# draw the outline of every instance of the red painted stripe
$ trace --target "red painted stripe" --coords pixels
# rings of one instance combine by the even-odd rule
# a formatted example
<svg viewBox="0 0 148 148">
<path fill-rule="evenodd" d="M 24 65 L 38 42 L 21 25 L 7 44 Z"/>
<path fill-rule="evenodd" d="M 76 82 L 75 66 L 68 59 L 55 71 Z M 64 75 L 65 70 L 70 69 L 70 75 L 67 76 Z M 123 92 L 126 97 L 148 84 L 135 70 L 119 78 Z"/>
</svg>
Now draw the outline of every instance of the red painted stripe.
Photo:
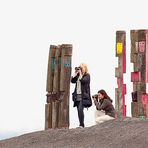
<svg viewBox="0 0 148 148">
<path fill-rule="evenodd" d="M 122 104 L 124 107 L 125 103 L 125 97 L 122 93 Z"/>
<path fill-rule="evenodd" d="M 123 105 L 123 112 L 122 113 L 123 117 L 126 117 L 126 105 Z"/>
<path fill-rule="evenodd" d="M 126 93 L 126 84 L 123 84 L 122 87 L 122 92 L 124 96 Z"/>
<path fill-rule="evenodd" d="M 146 77 L 145 81 L 148 82 L 148 30 L 146 30 Z"/>
<path fill-rule="evenodd" d="M 126 73 L 126 46 L 124 44 L 123 53 L 123 73 Z"/>
<path fill-rule="evenodd" d="M 144 96 L 143 94 L 141 98 L 142 100 L 142 104 L 146 106 L 146 118 L 148 118 L 148 94 L 144 94 Z"/>
<path fill-rule="evenodd" d="M 135 82 L 141 81 L 141 72 L 131 72 L 131 81 L 133 82 L 137 81 Z"/>
<path fill-rule="evenodd" d="M 148 94 L 143 94 L 145 95 L 142 95 L 141 99 L 142 97 L 142 103 L 144 104 L 148 104 Z"/>
</svg>

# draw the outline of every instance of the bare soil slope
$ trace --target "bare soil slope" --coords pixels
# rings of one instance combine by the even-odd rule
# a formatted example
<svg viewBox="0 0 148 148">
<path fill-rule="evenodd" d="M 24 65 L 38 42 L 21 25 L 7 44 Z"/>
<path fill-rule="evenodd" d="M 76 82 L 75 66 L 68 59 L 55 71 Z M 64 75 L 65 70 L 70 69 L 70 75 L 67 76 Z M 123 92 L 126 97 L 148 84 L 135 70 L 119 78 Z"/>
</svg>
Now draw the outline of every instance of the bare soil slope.
<svg viewBox="0 0 148 148">
<path fill-rule="evenodd" d="M 117 119 L 110 121 L 108 121 L 99 125 L 96 125 L 91 127 L 71 129 L 56 129 L 54 130 L 52 129 L 44 131 L 40 131 L 23 135 L 5 140 L 1 140 L 0 143 L 0 148 L 148 148 L 148 119 L 142 119 L 130 118 L 127 118 L 123 119 Z"/>
</svg>

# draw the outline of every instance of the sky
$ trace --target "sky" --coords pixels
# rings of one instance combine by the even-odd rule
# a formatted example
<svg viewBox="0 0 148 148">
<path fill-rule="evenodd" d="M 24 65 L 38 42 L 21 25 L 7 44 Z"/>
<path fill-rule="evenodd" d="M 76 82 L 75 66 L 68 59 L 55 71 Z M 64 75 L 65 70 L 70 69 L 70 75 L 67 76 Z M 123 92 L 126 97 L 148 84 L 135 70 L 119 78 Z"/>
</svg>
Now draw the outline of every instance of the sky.
<svg viewBox="0 0 148 148">
<path fill-rule="evenodd" d="M 126 51 L 127 55 L 127 71 L 124 75 L 124 81 L 127 86 L 127 93 L 125 97 L 127 108 L 127 116 L 131 116 L 131 100 L 132 84 L 130 78 L 130 74 L 133 70 L 133 65 L 130 61 L 130 30 L 135 29 L 148 29 L 147 0 L 111 0 L 113 1 L 105 0 L 12 0 L 1 0 L 0 3 L 0 65 L 0 121 L 0 139 L 7 138 L 26 133 L 37 131 L 44 130 L 45 119 L 46 89 L 47 72 L 49 45 L 73 44 L 72 67 L 72 74 L 74 71 L 74 67 L 82 63 L 87 63 L 91 77 L 91 95 L 95 94 L 100 89 L 105 89 L 114 102 L 115 96 L 115 89 L 117 86 L 115 75 L 115 67 L 118 67 L 118 59 L 115 55 L 115 48 L 116 30 L 125 30 L 127 35 L 127 47 Z M 76 108 L 73 108 L 73 103 L 70 97 L 70 128 L 74 128 L 78 126 L 78 120 Z M 85 109 L 85 122 L 86 126 L 90 126 L 94 125 L 94 114 L 95 108 L 94 105 L 88 110 Z M 74 89 L 74 85 L 70 83 L 70 95 Z"/>
</svg>

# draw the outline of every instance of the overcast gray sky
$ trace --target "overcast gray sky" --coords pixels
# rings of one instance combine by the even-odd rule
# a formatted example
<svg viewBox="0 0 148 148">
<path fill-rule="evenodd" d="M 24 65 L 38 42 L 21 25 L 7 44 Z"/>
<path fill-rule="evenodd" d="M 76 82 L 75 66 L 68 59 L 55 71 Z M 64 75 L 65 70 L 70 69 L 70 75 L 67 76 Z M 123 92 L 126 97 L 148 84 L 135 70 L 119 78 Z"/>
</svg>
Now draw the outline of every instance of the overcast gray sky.
<svg viewBox="0 0 148 148">
<path fill-rule="evenodd" d="M 118 59 L 115 55 L 115 35 L 117 30 L 125 30 L 127 33 L 127 72 L 124 76 L 125 83 L 127 84 L 127 94 L 125 97 L 127 106 L 127 115 L 130 116 L 130 108 L 132 85 L 130 81 L 130 74 L 133 69 L 133 65 L 130 61 L 130 29 L 147 29 L 148 24 L 147 5 L 147 0 L 94 0 L 12 0 L 1 0 L 0 3 L 0 56 L 0 109 L 0 137 L 8 134 L 12 136 L 19 134 L 36 131 L 44 129 L 44 123 L 46 96 L 46 88 L 47 70 L 49 47 L 52 43 L 53 45 L 66 44 L 73 44 L 73 49 L 72 66 L 73 68 L 83 62 L 87 64 L 91 75 L 91 93 L 94 94 L 101 88 L 105 89 L 114 101 L 115 87 L 117 87 L 115 75 L 115 69 Z M 76 109 L 72 107 L 72 101 L 70 101 L 70 128 L 78 127 L 78 119 Z M 86 126 L 90 126 L 94 124 L 94 112 L 95 108 L 93 105 L 89 110 L 85 110 L 85 120 Z M 70 94 L 73 90 L 75 86 L 71 84 Z"/>
</svg>

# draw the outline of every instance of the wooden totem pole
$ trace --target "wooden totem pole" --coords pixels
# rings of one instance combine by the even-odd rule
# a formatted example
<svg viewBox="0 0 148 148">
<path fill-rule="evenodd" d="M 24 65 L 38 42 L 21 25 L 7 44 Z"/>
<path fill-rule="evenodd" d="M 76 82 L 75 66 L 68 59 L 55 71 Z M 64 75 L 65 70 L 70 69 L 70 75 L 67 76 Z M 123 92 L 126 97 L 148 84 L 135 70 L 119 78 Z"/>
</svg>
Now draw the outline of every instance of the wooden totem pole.
<svg viewBox="0 0 148 148">
<path fill-rule="evenodd" d="M 148 81 L 148 30 L 131 30 L 130 34 L 131 36 L 131 61 L 133 64 L 133 66 L 134 72 L 131 72 L 131 80 L 133 83 L 132 101 L 131 105 L 131 109 L 132 117 L 144 117 L 148 118 L 148 94 L 146 94 L 146 84 Z"/>
<path fill-rule="evenodd" d="M 47 90 L 47 103 L 45 106 L 45 129 L 52 128 L 60 128 L 64 127 L 65 128 L 69 128 L 69 97 L 70 87 L 71 69 L 71 65 L 72 49 L 72 45 L 70 44 L 65 44 L 58 46 L 52 45 L 50 46 L 48 62 L 47 81 L 46 92 Z"/>
<path fill-rule="evenodd" d="M 126 89 L 126 85 L 123 80 L 124 80 L 123 73 L 126 73 L 126 35 L 125 31 L 116 31 L 116 57 L 118 57 L 118 66 L 119 67 L 115 68 L 115 77 L 117 77 L 117 82 L 118 88 L 115 88 L 115 108 L 117 113 L 117 117 L 125 117 L 126 115 L 126 110 L 125 99 Z"/>
</svg>

